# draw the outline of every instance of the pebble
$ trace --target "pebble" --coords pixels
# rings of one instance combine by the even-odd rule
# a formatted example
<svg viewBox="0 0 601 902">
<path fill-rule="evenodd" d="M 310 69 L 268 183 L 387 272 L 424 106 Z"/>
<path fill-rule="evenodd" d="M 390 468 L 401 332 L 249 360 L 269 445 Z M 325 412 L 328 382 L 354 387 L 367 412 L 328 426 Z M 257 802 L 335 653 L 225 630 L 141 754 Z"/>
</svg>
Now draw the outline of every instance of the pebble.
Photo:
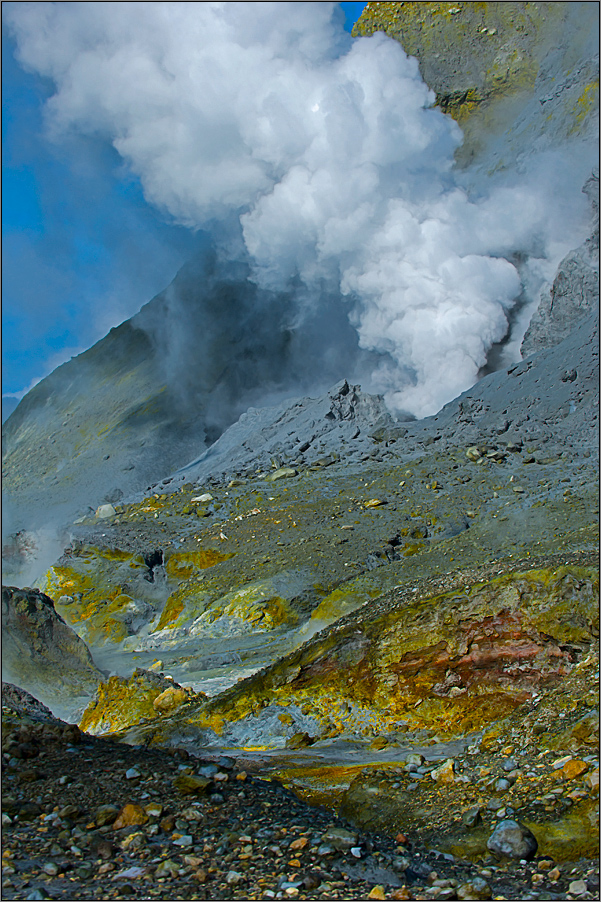
<svg viewBox="0 0 601 902">
<path fill-rule="evenodd" d="M 117 818 L 119 814 L 119 809 L 113 805 L 103 805 L 96 809 L 95 822 L 98 827 L 113 823 Z"/>
<path fill-rule="evenodd" d="M 147 824 L 148 816 L 144 808 L 136 804 L 131 803 L 125 805 L 114 822 L 113 825 L 114 830 L 118 830 L 128 826 Z"/>
<path fill-rule="evenodd" d="M 236 885 L 244 879 L 243 875 L 239 872 L 231 870 L 227 874 L 225 880 L 228 885 Z"/>
<path fill-rule="evenodd" d="M 476 826 L 482 822 L 481 811 L 479 807 L 472 807 L 463 813 L 462 818 L 462 824 L 469 828 Z"/>
<path fill-rule="evenodd" d="M 179 774 L 173 781 L 174 788 L 178 790 L 180 793 L 189 795 L 202 796 L 206 795 L 208 788 L 211 784 L 211 780 L 204 776 L 196 776 L 188 774 Z"/>
<path fill-rule="evenodd" d="M 437 783 L 445 784 L 455 782 L 454 767 L 454 759 L 447 759 L 443 764 L 431 771 L 431 778 Z"/>
<path fill-rule="evenodd" d="M 194 842 L 193 835 L 185 834 L 172 841 L 174 844 L 183 848 L 188 848 L 192 846 Z"/>
<path fill-rule="evenodd" d="M 322 843 L 333 847 L 338 850 L 349 850 L 357 844 L 357 834 L 349 831 L 342 828 L 332 827 L 325 832 L 321 837 Z"/>
<path fill-rule="evenodd" d="M 573 760 L 571 755 L 566 755 L 556 760 L 551 764 L 552 768 L 556 770 L 561 769 L 569 762 Z"/>
<path fill-rule="evenodd" d="M 565 779 L 570 780 L 574 779 L 580 776 L 588 770 L 588 764 L 582 760 L 576 759 L 572 759 L 565 764 L 562 768 L 561 771 Z"/>
<path fill-rule="evenodd" d="M 155 871 L 155 878 L 166 877 L 175 877 L 179 875 L 180 869 L 178 864 L 170 859 L 168 858 L 160 863 L 159 863 Z"/>
<path fill-rule="evenodd" d="M 54 862 L 46 862 L 42 867 L 42 871 L 49 876 L 55 876 L 59 873 L 59 869 L 58 865 Z"/>
<path fill-rule="evenodd" d="M 484 879 L 477 877 L 471 881 L 460 886 L 457 890 L 457 900 L 488 900 L 492 898 L 492 891 L 490 887 Z"/>
</svg>

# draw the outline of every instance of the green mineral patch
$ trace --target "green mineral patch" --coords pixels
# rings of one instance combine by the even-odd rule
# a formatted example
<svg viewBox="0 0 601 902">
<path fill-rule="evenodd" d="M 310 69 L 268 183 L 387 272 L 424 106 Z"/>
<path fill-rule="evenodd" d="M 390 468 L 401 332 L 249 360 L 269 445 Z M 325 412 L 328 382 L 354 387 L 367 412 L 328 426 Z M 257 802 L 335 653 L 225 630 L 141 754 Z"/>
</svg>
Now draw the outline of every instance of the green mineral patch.
<svg viewBox="0 0 601 902">
<path fill-rule="evenodd" d="M 200 616 L 195 627 L 198 631 L 217 627 L 219 621 L 227 629 L 250 631 L 268 631 L 284 625 L 293 626 L 298 622 L 298 617 L 287 600 L 273 593 L 273 588 L 268 581 L 249 585 L 226 595 L 214 604 Z"/>
<path fill-rule="evenodd" d="M 555 862 L 575 861 L 582 857 L 595 858 L 599 852 L 599 806 L 597 799 L 584 799 L 576 804 L 557 821 L 524 821 L 537 838 L 539 844 L 538 855 L 551 857 Z"/>
<path fill-rule="evenodd" d="M 154 627 L 154 631 L 159 631 L 165 629 L 171 629 L 183 626 L 192 622 L 204 612 L 211 599 L 210 594 L 200 586 L 186 582 L 170 595 L 162 611 L 158 622 Z"/>
<path fill-rule="evenodd" d="M 312 612 L 308 621 L 299 629 L 298 638 L 304 640 L 360 607 L 381 594 L 381 583 L 378 585 L 375 579 L 363 576 L 358 578 L 335 589 L 324 598 Z"/>
<path fill-rule="evenodd" d="M 140 584 L 140 578 L 147 569 L 142 557 L 117 549 L 104 549 L 88 547 L 72 554 L 47 572 L 43 589 L 54 601 L 56 609 L 90 646 L 103 645 L 108 642 L 117 643 L 131 635 L 133 623 L 139 623 L 140 618 L 155 616 L 152 606 L 147 599 L 134 596 L 128 586 L 133 583 Z"/>
<path fill-rule="evenodd" d="M 165 568 L 168 576 L 177 580 L 184 580 L 188 579 L 198 570 L 206 569 L 233 557 L 233 553 L 221 553 L 213 549 L 198 549 L 200 550 L 189 552 L 182 552 L 171 555 L 166 561 Z"/>
</svg>

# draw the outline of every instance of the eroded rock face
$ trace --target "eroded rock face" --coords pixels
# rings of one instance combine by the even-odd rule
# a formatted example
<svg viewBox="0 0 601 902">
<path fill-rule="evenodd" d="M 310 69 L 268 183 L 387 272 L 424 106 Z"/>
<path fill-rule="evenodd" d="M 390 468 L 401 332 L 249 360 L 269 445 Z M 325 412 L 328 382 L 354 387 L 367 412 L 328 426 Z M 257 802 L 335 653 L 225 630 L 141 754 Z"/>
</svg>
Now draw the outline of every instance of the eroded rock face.
<svg viewBox="0 0 601 902">
<path fill-rule="evenodd" d="M 501 719 L 540 692 L 565 678 L 594 641 L 598 625 L 598 577 L 595 569 L 567 565 L 553 569 L 508 573 L 482 583 L 462 586 L 441 594 L 413 596 L 410 588 L 391 593 L 371 605 L 369 613 L 360 610 L 337 622 L 288 656 L 187 713 L 186 723 L 227 733 L 231 725 L 243 720 L 250 729 L 261 709 L 267 712 L 293 705 L 312 721 L 322 738 L 350 732 L 360 736 L 394 732 L 400 728 L 427 729 L 448 736 L 469 732 Z"/>
<path fill-rule="evenodd" d="M 96 666 L 86 645 L 55 611 L 53 600 L 37 589 L 4 587 L 2 591 L 2 668 L 3 676 L 32 694 L 55 712 L 82 702 L 91 696 L 104 675 Z"/>
<path fill-rule="evenodd" d="M 544 348 L 555 346 L 568 336 L 577 323 L 583 318 L 599 312 L 599 173 L 597 169 L 587 181 L 583 190 L 590 198 L 592 209 L 593 233 L 587 241 L 567 255 L 561 262 L 551 288 L 542 293 L 540 303 L 532 318 L 521 346 L 522 357 L 526 357 Z"/>
</svg>

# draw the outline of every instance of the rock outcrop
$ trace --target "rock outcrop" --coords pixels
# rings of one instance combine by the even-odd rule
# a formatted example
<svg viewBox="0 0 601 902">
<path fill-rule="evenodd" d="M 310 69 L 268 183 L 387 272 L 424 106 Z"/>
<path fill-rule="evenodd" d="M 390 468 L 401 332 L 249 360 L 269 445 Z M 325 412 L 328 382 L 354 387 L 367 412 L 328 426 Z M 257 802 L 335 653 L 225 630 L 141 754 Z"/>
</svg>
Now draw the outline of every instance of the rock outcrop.
<svg viewBox="0 0 601 902">
<path fill-rule="evenodd" d="M 546 689 L 560 685 L 587 654 L 598 635 L 598 572 L 593 568 L 575 565 L 546 569 L 505 573 L 495 578 L 469 584 L 457 576 L 454 586 L 438 594 L 426 587 L 393 592 L 342 619 L 314 637 L 295 652 L 202 705 L 186 712 L 185 723 L 227 735 L 240 732 L 239 721 L 246 721 L 247 732 L 263 727 L 255 742 L 265 743 L 267 711 L 287 710 L 293 715 L 290 730 L 311 724 L 310 732 L 317 737 L 341 735 L 394 735 L 399 731 L 427 729 L 446 736 L 469 734 L 498 721 Z M 166 740 L 170 729 L 167 723 L 158 733 Z"/>
<path fill-rule="evenodd" d="M 50 707 L 53 713 L 66 712 L 70 715 L 89 700 L 104 675 L 96 666 L 86 645 L 56 612 L 52 599 L 38 590 L 3 587 L 2 592 L 2 677 L 19 686 Z"/>
<path fill-rule="evenodd" d="M 585 243 L 567 255 L 561 263 L 550 290 L 543 291 L 540 303 L 532 318 L 521 346 L 522 357 L 527 357 L 544 348 L 553 346 L 565 339 L 579 322 L 588 316 L 598 316 L 599 312 L 599 173 L 597 169 L 587 181 L 583 189 L 590 199 L 592 210 L 593 234 Z"/>
<path fill-rule="evenodd" d="M 96 693 L 84 712 L 80 724 L 81 729 L 92 734 L 116 732 L 131 724 L 150 721 L 164 714 L 175 712 L 195 694 L 159 673 L 137 668 L 128 679 L 113 676 L 99 685 Z"/>
<path fill-rule="evenodd" d="M 495 2 L 480 4 L 460 2 L 368 2 L 352 33 L 367 36 L 379 30 L 400 41 L 408 54 L 418 59 L 423 79 L 436 94 L 437 104 L 460 123 L 466 140 L 456 154 L 460 165 L 475 165 L 488 171 L 514 164 L 522 155 L 552 147 L 565 141 L 594 135 L 598 127 L 599 74 L 598 12 L 591 3 L 567 3 Z"/>
</svg>

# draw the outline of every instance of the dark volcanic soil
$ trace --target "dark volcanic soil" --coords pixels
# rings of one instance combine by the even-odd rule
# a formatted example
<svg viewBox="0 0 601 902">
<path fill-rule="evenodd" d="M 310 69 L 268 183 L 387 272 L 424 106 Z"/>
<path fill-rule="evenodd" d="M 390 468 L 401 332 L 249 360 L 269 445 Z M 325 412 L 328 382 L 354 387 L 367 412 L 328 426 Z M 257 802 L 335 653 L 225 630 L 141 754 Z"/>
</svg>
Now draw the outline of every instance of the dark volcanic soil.
<svg viewBox="0 0 601 902">
<path fill-rule="evenodd" d="M 598 898 L 598 879 L 591 862 L 584 859 L 556 869 L 549 858 L 504 864 L 492 858 L 477 866 L 425 847 L 411 832 L 393 837 L 362 833 L 324 808 L 310 807 L 277 783 L 245 774 L 230 757 L 212 762 L 188 757 L 186 752 L 133 748 L 82 734 L 72 725 L 66 725 L 23 704 L 21 693 L 5 693 L 3 712 L 3 867 L 2 898 L 7 899 L 332 899 L 587 899 Z M 185 782 L 190 775 L 206 779 Z"/>
</svg>

